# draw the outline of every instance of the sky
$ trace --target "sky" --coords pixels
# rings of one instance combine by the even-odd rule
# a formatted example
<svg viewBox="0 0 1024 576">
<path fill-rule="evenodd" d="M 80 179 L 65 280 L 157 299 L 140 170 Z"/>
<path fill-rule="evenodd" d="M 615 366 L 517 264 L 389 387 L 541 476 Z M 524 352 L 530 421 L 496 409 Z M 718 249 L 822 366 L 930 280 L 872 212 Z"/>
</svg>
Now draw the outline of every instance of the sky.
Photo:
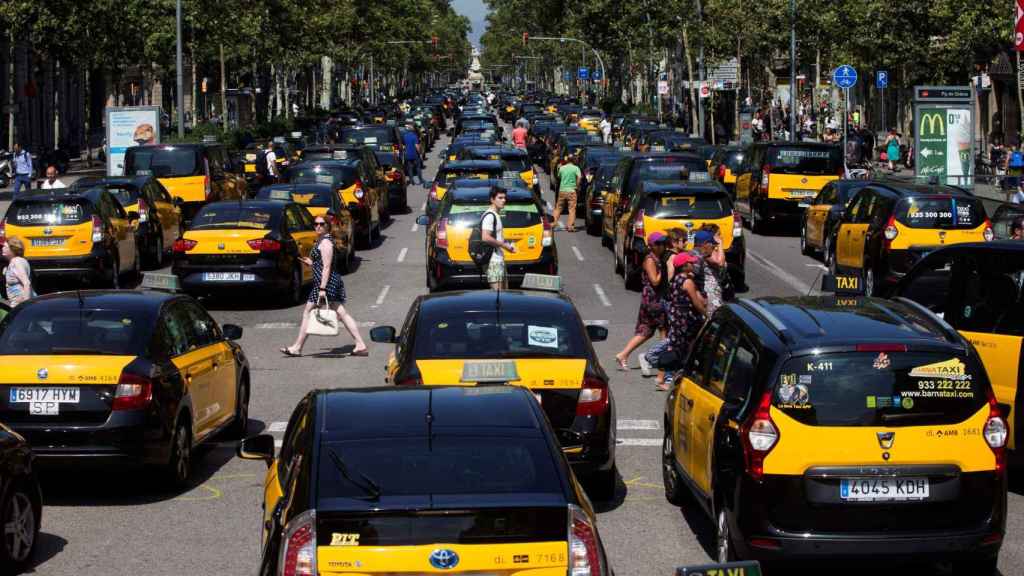
<svg viewBox="0 0 1024 576">
<path fill-rule="evenodd" d="M 452 5 L 456 12 L 469 18 L 473 27 L 473 30 L 470 35 L 470 42 L 475 46 L 479 46 L 479 38 L 483 34 L 485 26 L 485 19 L 487 12 L 487 8 L 484 4 L 484 0 L 453 0 Z"/>
</svg>

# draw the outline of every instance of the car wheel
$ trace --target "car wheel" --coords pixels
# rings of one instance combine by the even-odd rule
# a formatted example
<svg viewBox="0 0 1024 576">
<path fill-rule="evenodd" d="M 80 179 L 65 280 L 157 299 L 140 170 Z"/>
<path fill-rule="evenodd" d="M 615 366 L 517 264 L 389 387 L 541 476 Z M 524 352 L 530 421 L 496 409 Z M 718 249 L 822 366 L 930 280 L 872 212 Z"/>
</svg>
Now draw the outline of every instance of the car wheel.
<svg viewBox="0 0 1024 576">
<path fill-rule="evenodd" d="M 823 257 L 825 266 L 829 269 L 830 273 L 835 274 L 835 256 L 833 252 L 832 241 L 832 237 L 828 233 L 825 237 L 823 251 Z"/>
<path fill-rule="evenodd" d="M 600 231 L 601 240 L 601 244 L 603 247 L 610 248 L 613 246 L 608 236 L 605 234 L 603 224 L 602 225 Z"/>
<path fill-rule="evenodd" d="M 718 563 L 726 563 L 734 561 L 738 559 L 734 548 L 726 510 L 724 506 L 717 511 L 716 526 L 716 552 Z"/>
<path fill-rule="evenodd" d="M 293 266 L 290 281 L 285 295 L 287 304 L 294 306 L 302 303 L 302 280 L 301 271 L 298 266 Z"/>
<path fill-rule="evenodd" d="M 426 267 L 426 284 L 429 291 L 432 292 L 436 291 L 438 287 L 438 282 L 432 273 L 429 261 Z"/>
<path fill-rule="evenodd" d="M 352 249 L 350 244 L 348 249 L 346 250 L 344 259 L 342 260 L 339 268 L 339 272 L 344 275 L 346 275 L 350 273 L 352 269 Z"/>
<path fill-rule="evenodd" d="M 751 206 L 751 216 L 750 227 L 752 232 L 756 234 L 763 234 L 764 230 L 764 225 L 758 209 L 757 207 Z"/>
<path fill-rule="evenodd" d="M 618 478 L 616 466 L 613 464 L 611 468 L 607 470 L 600 470 L 592 474 L 588 480 L 586 488 L 588 494 L 593 500 L 600 501 L 611 501 L 615 496 Z"/>
<path fill-rule="evenodd" d="M 41 506 L 32 490 L 32 486 L 30 480 L 24 480 L 12 484 L 4 498 L 2 506 L 3 546 L 0 550 L 0 564 L 17 573 L 21 573 L 33 555 L 40 528 Z"/>
<path fill-rule="evenodd" d="M 874 296 L 876 293 L 876 279 L 874 270 L 872 266 L 866 266 L 864 273 L 864 278 L 865 294 L 868 296 Z"/>
<path fill-rule="evenodd" d="M 669 427 L 666 425 L 663 437 L 662 452 L 662 459 L 663 481 L 665 496 L 668 502 L 676 506 L 681 506 L 685 500 L 684 488 L 673 463 L 674 455 L 674 451 Z"/>
<path fill-rule="evenodd" d="M 230 437 L 238 439 L 244 438 L 246 434 L 248 426 L 249 410 L 249 384 L 247 380 L 247 376 L 243 376 L 243 380 L 239 387 L 234 420 L 229 430 Z"/>
<path fill-rule="evenodd" d="M 812 251 L 809 246 L 806 240 L 806 221 L 801 225 L 800 236 L 800 249 L 802 254 L 806 256 L 811 255 Z"/>
<path fill-rule="evenodd" d="M 180 418 L 176 426 L 174 434 L 171 441 L 170 454 L 165 471 L 165 481 L 171 489 L 182 489 L 186 487 L 191 476 L 192 461 L 191 459 L 192 453 L 191 434 L 188 422 L 185 418 Z"/>
</svg>

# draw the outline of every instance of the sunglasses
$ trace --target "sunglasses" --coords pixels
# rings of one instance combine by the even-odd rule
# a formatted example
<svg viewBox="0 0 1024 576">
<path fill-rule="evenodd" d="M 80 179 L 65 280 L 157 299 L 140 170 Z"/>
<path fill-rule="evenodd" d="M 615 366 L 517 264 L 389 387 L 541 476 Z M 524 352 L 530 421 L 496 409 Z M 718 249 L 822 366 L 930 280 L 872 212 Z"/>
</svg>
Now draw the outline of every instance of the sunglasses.
<svg viewBox="0 0 1024 576">
<path fill-rule="evenodd" d="M 315 227 L 324 226 L 326 225 L 326 222 L 324 221 L 315 221 L 314 224 Z"/>
</svg>

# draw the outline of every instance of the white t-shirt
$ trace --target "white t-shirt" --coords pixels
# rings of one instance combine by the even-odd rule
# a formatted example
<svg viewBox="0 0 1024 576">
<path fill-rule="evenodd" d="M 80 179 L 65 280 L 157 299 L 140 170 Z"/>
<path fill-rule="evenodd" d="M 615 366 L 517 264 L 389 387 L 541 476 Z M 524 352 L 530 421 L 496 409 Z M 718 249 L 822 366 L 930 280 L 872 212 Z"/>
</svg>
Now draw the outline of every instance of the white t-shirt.
<svg viewBox="0 0 1024 576">
<path fill-rule="evenodd" d="M 276 164 L 276 155 L 273 149 L 268 149 L 265 155 L 267 164 L 267 170 L 269 174 L 273 175 L 277 175 Z"/>
<path fill-rule="evenodd" d="M 600 127 L 605 143 L 610 143 L 611 125 L 606 118 L 601 120 Z"/>
<path fill-rule="evenodd" d="M 494 210 L 489 208 L 481 218 L 482 231 L 486 230 L 490 232 L 494 238 L 504 245 L 503 226 L 500 216 Z M 491 260 L 495 260 L 503 262 L 504 258 L 503 256 L 504 248 L 495 248 Z"/>
<path fill-rule="evenodd" d="M 1010 202 L 1014 204 L 1024 204 L 1024 193 L 1019 189 L 1011 195 Z"/>
<path fill-rule="evenodd" d="M 41 189 L 62 189 L 67 187 L 63 182 L 58 179 L 56 179 L 51 183 L 47 180 L 44 179 L 42 184 Z"/>
</svg>

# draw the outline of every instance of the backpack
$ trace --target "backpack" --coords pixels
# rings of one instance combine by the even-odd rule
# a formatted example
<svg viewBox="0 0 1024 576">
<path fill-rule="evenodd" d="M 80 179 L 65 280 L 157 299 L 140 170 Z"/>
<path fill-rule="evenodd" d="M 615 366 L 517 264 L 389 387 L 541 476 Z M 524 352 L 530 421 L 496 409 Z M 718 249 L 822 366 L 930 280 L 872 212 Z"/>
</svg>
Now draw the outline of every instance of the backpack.
<svg viewBox="0 0 1024 576">
<path fill-rule="evenodd" d="M 1013 167 L 1024 167 L 1024 153 L 1018 150 L 1014 150 L 1011 155 L 1009 165 Z"/>
<path fill-rule="evenodd" d="M 468 250 L 471 258 L 476 266 L 481 270 L 486 270 L 495 249 L 493 246 L 483 241 L 482 236 L 483 219 L 489 214 L 495 214 L 487 210 L 481 217 L 477 226 L 472 229 L 470 236 Z"/>
<path fill-rule="evenodd" d="M 256 170 L 259 175 L 265 177 L 270 175 L 267 169 L 267 154 L 265 150 L 260 150 L 257 154 L 255 162 L 256 166 Z"/>
</svg>

